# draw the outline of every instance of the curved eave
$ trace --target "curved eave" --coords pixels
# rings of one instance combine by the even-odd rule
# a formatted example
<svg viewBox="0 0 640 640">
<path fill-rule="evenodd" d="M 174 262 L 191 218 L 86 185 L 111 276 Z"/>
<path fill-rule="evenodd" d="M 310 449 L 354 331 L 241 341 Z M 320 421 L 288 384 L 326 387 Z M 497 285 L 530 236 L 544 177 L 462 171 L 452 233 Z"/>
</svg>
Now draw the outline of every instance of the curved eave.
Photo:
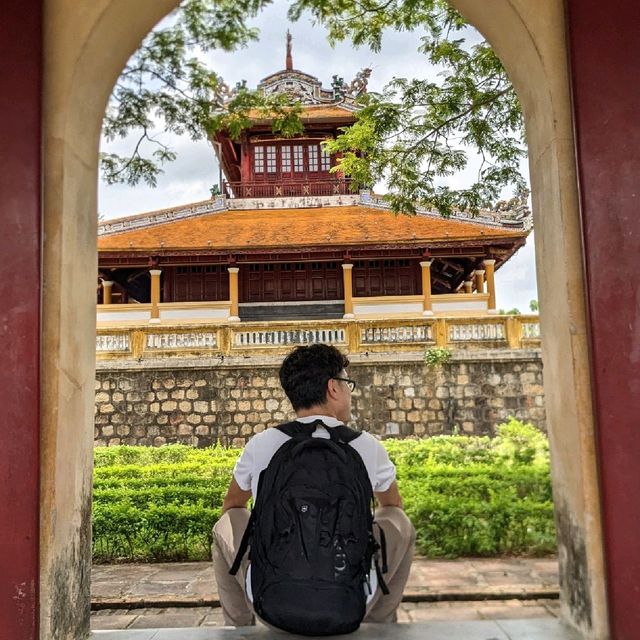
<svg viewBox="0 0 640 640">
<path fill-rule="evenodd" d="M 336 124 L 343 125 L 355 123 L 356 119 L 353 114 L 346 114 L 345 116 L 337 115 L 318 116 L 301 114 L 300 119 L 307 124 L 313 123 L 322 124 Z M 259 119 L 251 119 L 252 126 L 269 126 L 276 118 L 261 118 Z"/>
<path fill-rule="evenodd" d="M 441 249 L 466 249 L 492 247 L 511 247 L 515 250 L 524 244 L 526 236 L 515 236 L 513 237 L 485 238 L 474 239 L 464 238 L 449 238 L 443 241 L 435 240 L 425 240 L 401 241 L 386 243 L 362 241 L 358 242 L 337 244 L 330 241 L 292 247 L 287 245 L 238 246 L 220 247 L 152 247 L 113 249 L 100 250 L 99 255 L 103 257 L 135 257 L 151 255 L 161 257 L 196 255 L 244 255 L 270 253 L 284 254 L 289 253 L 294 254 L 320 252 L 330 250 L 356 250 L 360 249 L 385 251 L 396 250 L 427 249 L 432 252 Z"/>
</svg>

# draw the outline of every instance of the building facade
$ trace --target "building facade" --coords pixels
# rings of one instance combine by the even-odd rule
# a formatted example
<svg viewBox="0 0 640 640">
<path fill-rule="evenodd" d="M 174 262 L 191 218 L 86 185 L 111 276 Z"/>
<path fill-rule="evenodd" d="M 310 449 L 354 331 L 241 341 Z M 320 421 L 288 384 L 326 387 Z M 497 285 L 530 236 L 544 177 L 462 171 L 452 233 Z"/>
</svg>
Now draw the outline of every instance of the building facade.
<svg viewBox="0 0 640 640">
<path fill-rule="evenodd" d="M 143 311 L 119 306 L 131 302 L 153 305 L 153 320 L 169 319 L 196 319 L 194 308 L 181 309 L 175 305 L 215 303 L 210 310 L 197 312 L 209 319 L 261 319 L 324 318 L 481 313 L 496 312 L 494 274 L 524 243 L 532 222 L 525 202 L 513 202 L 509 211 L 485 211 L 474 217 L 463 212 L 449 220 L 430 210 L 419 210 L 417 216 L 395 215 L 382 198 L 365 191 L 354 193 L 350 181 L 335 169 L 340 159 L 326 150 L 322 143 L 338 135 L 342 127 L 355 123 L 358 108 L 357 97 L 366 91 L 369 70 L 362 71 L 350 85 L 336 79 L 329 90 L 316 78 L 293 68 L 289 38 L 286 68 L 262 80 L 257 89 L 266 96 L 287 96 L 299 102 L 304 132 L 293 138 L 284 138 L 272 130 L 273 114 L 251 111 L 251 125 L 236 140 L 223 130 L 211 138 L 224 176 L 222 196 L 190 205 L 104 222 L 99 229 L 100 321 L 143 319 Z"/>
</svg>

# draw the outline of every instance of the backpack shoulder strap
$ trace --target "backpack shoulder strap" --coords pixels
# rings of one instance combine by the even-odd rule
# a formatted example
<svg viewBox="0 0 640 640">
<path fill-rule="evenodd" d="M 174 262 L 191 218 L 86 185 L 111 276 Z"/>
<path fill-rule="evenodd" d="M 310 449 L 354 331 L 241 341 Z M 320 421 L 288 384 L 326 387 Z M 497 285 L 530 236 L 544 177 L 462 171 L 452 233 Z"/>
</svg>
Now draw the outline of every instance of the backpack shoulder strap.
<svg viewBox="0 0 640 640">
<path fill-rule="evenodd" d="M 297 437 L 311 437 L 317 426 L 322 421 L 318 420 L 308 424 L 295 421 L 276 426 L 277 429 L 286 435 L 292 438 Z"/>
<path fill-rule="evenodd" d="M 229 571 L 229 575 L 236 575 L 240 567 L 243 558 L 249 546 L 250 540 L 253 534 L 255 522 L 255 511 L 252 509 L 250 517 L 245 530 L 234 561 Z"/>
<path fill-rule="evenodd" d="M 303 423 L 296 421 L 276 426 L 276 428 L 290 437 L 311 437 L 313 433 L 318 425 L 325 426 L 322 420 L 317 420 L 311 423 Z M 350 442 L 361 435 L 361 432 L 350 428 L 345 425 L 341 425 L 334 427 L 327 427 L 332 442 L 346 444 Z"/>
<path fill-rule="evenodd" d="M 362 432 L 354 430 L 350 428 L 345 425 L 341 425 L 327 429 L 329 433 L 332 440 L 336 442 L 347 444 L 360 436 Z"/>
</svg>

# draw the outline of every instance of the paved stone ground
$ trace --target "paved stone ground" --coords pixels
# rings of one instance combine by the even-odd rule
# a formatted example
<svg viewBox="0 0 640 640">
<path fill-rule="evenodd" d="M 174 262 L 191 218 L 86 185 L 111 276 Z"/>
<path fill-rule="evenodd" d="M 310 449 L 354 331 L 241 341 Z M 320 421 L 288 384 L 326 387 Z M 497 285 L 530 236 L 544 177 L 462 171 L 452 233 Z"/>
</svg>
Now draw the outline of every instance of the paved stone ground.
<svg viewBox="0 0 640 640">
<path fill-rule="evenodd" d="M 479 620 L 552 618 L 558 615 L 558 568 L 556 558 L 534 559 L 468 559 L 449 561 L 415 558 L 399 615 L 399 622 L 406 623 L 446 620 Z M 171 563 L 148 565 L 95 565 L 92 572 L 92 630 L 203 627 L 223 626 L 211 563 Z"/>
<path fill-rule="evenodd" d="M 583 636 L 563 624 L 555 618 L 530 618 L 524 619 L 438 621 L 420 622 L 409 624 L 363 624 L 360 629 L 349 636 L 355 640 L 586 640 Z M 92 640 L 272 640 L 279 638 L 290 640 L 308 640 L 308 637 L 275 632 L 262 626 L 232 628 L 230 627 L 201 626 L 188 629 L 178 628 L 135 629 L 94 631 L 91 635 Z M 325 636 L 326 640 L 341 640 L 346 636 Z"/>
<path fill-rule="evenodd" d="M 460 602 L 402 602 L 398 615 L 398 623 L 419 623 L 439 621 L 471 621 L 546 618 L 554 618 L 558 616 L 559 604 L 557 600 L 539 599 L 541 600 L 511 600 Z M 185 608 L 181 607 L 166 607 L 122 610 L 104 609 L 92 613 L 91 622 L 92 630 L 153 629 L 166 628 L 223 627 L 224 623 L 220 608 L 208 607 Z"/>
</svg>

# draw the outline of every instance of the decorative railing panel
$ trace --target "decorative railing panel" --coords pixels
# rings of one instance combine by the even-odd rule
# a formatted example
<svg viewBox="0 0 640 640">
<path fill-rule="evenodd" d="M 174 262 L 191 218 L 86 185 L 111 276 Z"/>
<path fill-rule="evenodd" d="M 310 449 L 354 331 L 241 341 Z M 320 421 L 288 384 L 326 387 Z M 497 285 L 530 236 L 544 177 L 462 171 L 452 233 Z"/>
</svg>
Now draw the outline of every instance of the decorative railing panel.
<svg viewBox="0 0 640 640">
<path fill-rule="evenodd" d="M 539 322 L 524 322 L 521 324 L 522 328 L 522 339 L 540 339 L 541 335 Z"/>
<path fill-rule="evenodd" d="M 479 323 L 477 324 L 470 324 L 454 325 L 449 327 L 449 341 L 455 343 L 455 342 L 484 341 L 505 341 L 505 326 L 501 323 Z"/>
<path fill-rule="evenodd" d="M 146 343 L 146 347 L 153 350 L 157 350 L 168 349 L 172 350 L 189 349 L 214 349 L 217 345 L 217 334 L 213 332 L 203 332 L 175 333 L 168 332 L 164 333 L 152 333 L 147 335 Z"/>
<path fill-rule="evenodd" d="M 319 329 L 292 329 L 288 330 L 268 329 L 234 332 L 233 347 L 257 346 L 282 346 L 320 343 L 333 344 L 346 344 L 345 329 L 317 328 Z"/>
<path fill-rule="evenodd" d="M 129 333 L 107 334 L 98 334 L 96 337 L 96 352 L 125 352 L 130 350 L 130 338 Z"/>
<path fill-rule="evenodd" d="M 360 343 L 364 345 L 367 344 L 373 344 L 422 343 L 428 343 L 433 341 L 432 333 L 432 327 L 429 323 L 417 326 L 383 326 L 385 327 L 374 326 L 366 328 L 360 330 Z"/>
</svg>

